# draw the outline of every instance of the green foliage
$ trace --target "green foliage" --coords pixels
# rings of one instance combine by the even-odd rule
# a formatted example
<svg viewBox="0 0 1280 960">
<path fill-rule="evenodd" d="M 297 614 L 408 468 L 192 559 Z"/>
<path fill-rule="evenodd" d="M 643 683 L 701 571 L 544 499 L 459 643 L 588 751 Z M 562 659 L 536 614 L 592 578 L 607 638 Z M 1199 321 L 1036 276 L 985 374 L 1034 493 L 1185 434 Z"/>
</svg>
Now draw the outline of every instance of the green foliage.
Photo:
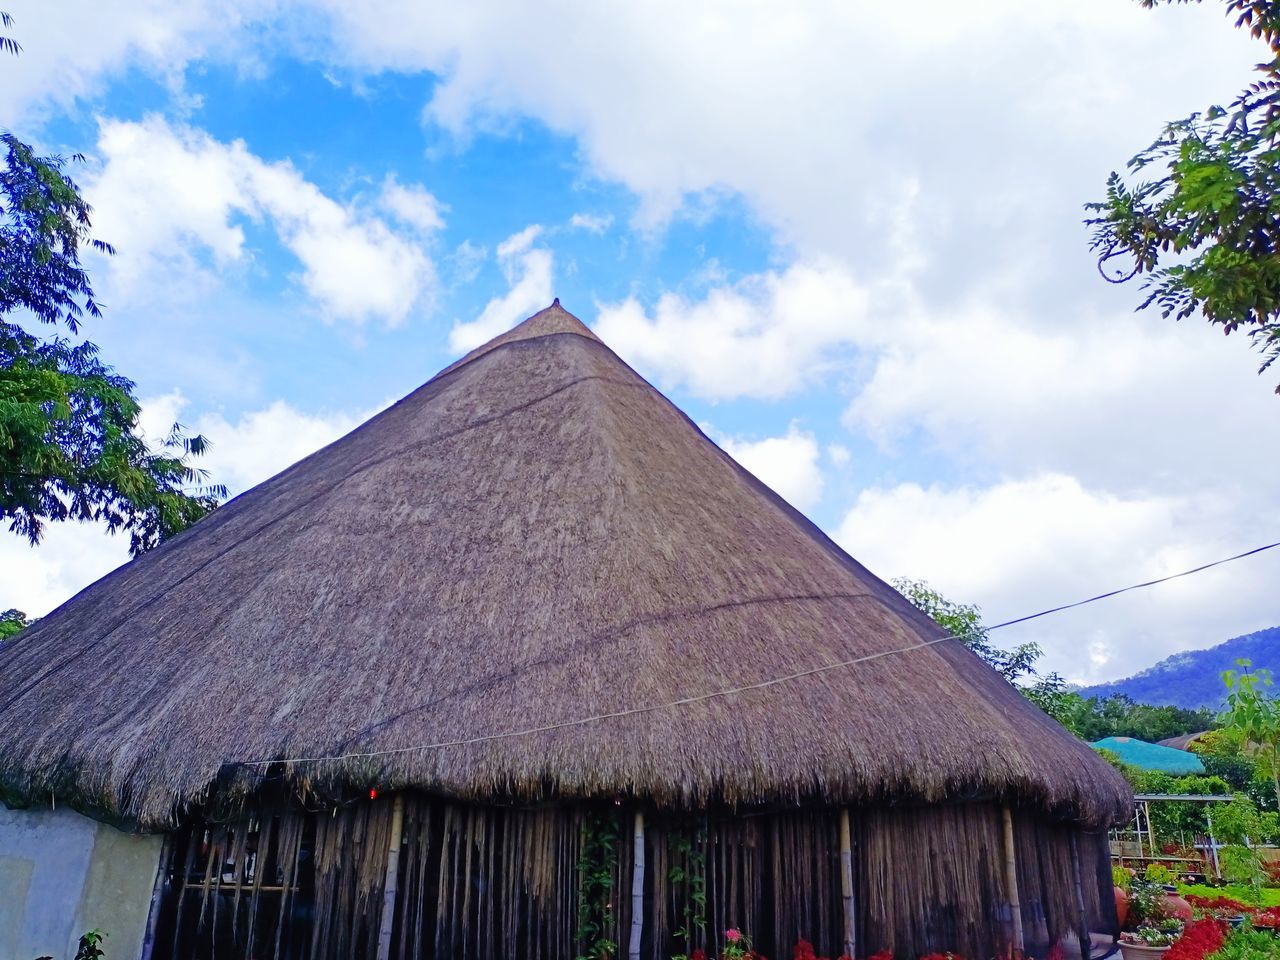
<svg viewBox="0 0 1280 960">
<path fill-rule="evenodd" d="M 997 647 L 990 640 L 988 631 L 983 623 L 980 609 L 974 605 L 957 603 L 948 599 L 925 582 L 901 578 L 893 581 L 893 586 L 914 606 L 926 614 L 940 626 L 996 669 L 1011 683 L 1025 676 L 1035 676 L 1034 664 L 1040 658 L 1042 651 L 1037 643 L 1024 643 L 1010 650 Z"/>
<path fill-rule="evenodd" d="M 15 609 L 11 609 L 0 612 L 0 643 L 2 643 L 32 623 L 23 612 Z"/>
<path fill-rule="evenodd" d="M 1261 811 L 1274 811 L 1278 809 L 1270 765 L 1252 747 L 1245 744 L 1237 731 L 1230 728 L 1209 731 L 1191 743 L 1188 749 L 1200 756 L 1208 774 L 1219 776 L 1227 782 L 1232 792 L 1245 793 Z"/>
<path fill-rule="evenodd" d="M 1280 954 L 1280 943 L 1272 933 L 1245 926 L 1231 931 L 1220 949 L 1212 955 L 1212 960 L 1275 960 Z"/>
<path fill-rule="evenodd" d="M 1230 843 L 1219 850 L 1219 860 L 1224 878 L 1244 891 L 1243 901 L 1257 906 L 1262 906 L 1262 891 L 1267 875 L 1257 851 L 1250 847 Z"/>
<path fill-rule="evenodd" d="M 1176 878 L 1172 870 L 1163 864 L 1157 863 L 1153 863 L 1148 866 L 1144 872 L 1144 879 L 1149 882 L 1160 885 L 1166 885 L 1173 884 Z"/>
<path fill-rule="evenodd" d="M 1213 814 L 1215 833 L 1218 838 L 1232 844 L 1259 843 L 1280 839 L 1280 819 L 1275 812 L 1262 812 L 1246 795 L 1237 793 L 1231 802 L 1215 807 Z"/>
<path fill-rule="evenodd" d="M 1227 783 L 1220 778 L 1212 776 L 1178 776 L 1161 772 L 1144 770 L 1126 764 L 1113 752 L 1099 749 L 1098 754 L 1116 767 L 1128 781 L 1136 794 L 1200 795 L 1209 794 L 1223 795 L 1230 792 Z M 1151 826 L 1157 837 L 1165 839 L 1188 838 L 1194 835 L 1208 833 L 1208 809 L 1204 803 L 1196 802 L 1161 801 L 1150 805 Z M 1216 832 L 1217 824 L 1219 806 L 1212 814 Z"/>
<path fill-rule="evenodd" d="M 1114 864 L 1112 865 L 1112 876 L 1113 886 L 1117 887 L 1127 892 L 1132 880 L 1132 875 L 1127 868 Z"/>
<path fill-rule="evenodd" d="M 1132 926 L 1157 923 L 1166 917 L 1165 894 L 1163 887 L 1159 884 L 1135 877 L 1131 879 L 1128 890 L 1129 922 Z"/>
<path fill-rule="evenodd" d="M 105 934 L 95 929 L 88 932 L 80 938 L 77 951 L 74 960 L 99 960 L 106 955 L 100 948 Z"/>
<path fill-rule="evenodd" d="M 668 879 L 673 886 L 678 884 L 685 886 L 685 904 L 680 914 L 681 925 L 671 933 L 674 939 L 684 941 L 686 953 L 673 956 L 671 960 L 687 960 L 695 941 L 705 939 L 706 922 L 706 853 L 707 830 L 704 825 L 698 829 L 692 839 L 682 833 L 671 833 L 668 838 L 669 858 L 673 865 L 668 872 Z"/>
<path fill-rule="evenodd" d="M 1152 742 L 1203 730 L 1214 723 L 1214 714 L 1206 709 L 1194 710 L 1172 706 L 1158 706 L 1136 703 L 1126 695 L 1115 695 L 1104 699 L 1095 698 L 1081 699 L 1066 725 L 1084 739 L 1091 741 L 1114 736 L 1127 736 Z"/>
<path fill-rule="evenodd" d="M 1280 831 L 1280 823 L 1275 813 L 1262 813 L 1244 794 L 1237 794 L 1230 803 L 1216 808 L 1213 813 L 1215 836 L 1227 843 L 1218 853 L 1224 877 L 1231 883 L 1240 886 L 1245 892 L 1246 901 L 1260 906 L 1262 902 L 1262 888 L 1267 879 L 1267 874 L 1257 850 L 1247 844 L 1255 844 L 1274 839 Z"/>
<path fill-rule="evenodd" d="M 107 934 L 95 929 L 87 932 L 80 937 L 74 960 L 101 960 L 105 955 L 101 948 L 102 941 Z M 35 959 L 37 960 L 54 960 L 51 956 L 46 955 Z"/>
<path fill-rule="evenodd" d="M 1138 704 L 1122 694 L 1104 699 L 1085 698 L 1067 688 L 1065 681 L 1057 673 L 1039 674 L 1034 667 L 1042 652 L 1038 644 L 1030 641 L 1007 651 L 992 643 L 978 607 L 949 600 L 925 582 L 902 578 L 893 581 L 893 586 L 914 606 L 929 616 L 951 635 L 956 637 L 1015 685 L 1026 698 L 1082 739 L 1091 741 L 1110 736 L 1131 736 L 1152 742 L 1208 728 L 1215 718 L 1210 711 Z"/>
<path fill-rule="evenodd" d="M 1249 891 L 1245 888 L 1237 885 L 1211 886 L 1204 884 L 1178 884 L 1178 892 L 1184 896 L 1191 894 L 1208 899 L 1223 897 L 1240 902 L 1246 902 Z M 1262 903 L 1263 907 L 1280 906 L 1280 889 L 1274 888 L 1264 888 L 1262 892 Z"/>
<path fill-rule="evenodd" d="M 1169 124 L 1157 140 L 1127 162 L 1131 174 L 1150 178 L 1129 184 L 1115 171 L 1108 177 L 1105 200 L 1085 206 L 1096 215 L 1085 222 L 1093 228 L 1091 247 L 1098 255 L 1100 272 L 1115 283 L 1145 274 L 1143 309 L 1154 305 L 1164 317 L 1186 318 L 1197 311 L 1226 333 L 1245 330 L 1264 357 L 1260 373 L 1280 357 L 1280 208 L 1280 141 L 1280 3 L 1275 0 L 1224 0 L 1238 27 L 1244 27 L 1270 47 L 1270 59 L 1256 66 L 1263 76 L 1225 108 L 1216 105 Z M 1109 271 L 1114 257 L 1130 261 L 1125 270 Z M 1140 0 L 1145 7 L 1187 0 Z"/>
<path fill-rule="evenodd" d="M 616 812 L 591 813 L 584 822 L 581 849 L 577 866 L 579 878 L 578 927 L 577 935 L 580 953 L 577 960 L 608 960 L 616 954 L 617 947 L 612 938 L 614 929 L 613 896 L 621 829 Z"/>
<path fill-rule="evenodd" d="M 1270 672 L 1266 670 L 1251 671 L 1251 663 L 1245 659 L 1236 662 L 1241 669 L 1225 671 L 1223 678 L 1228 689 L 1227 706 L 1220 718 L 1221 723 L 1242 743 L 1253 749 L 1253 760 L 1270 774 L 1276 802 L 1280 806 L 1280 701 L 1269 693 L 1272 683 Z"/>
<path fill-rule="evenodd" d="M 111 532 L 128 530 L 135 555 L 186 528 L 215 507 L 226 492 L 222 486 L 200 486 L 207 476 L 187 463 L 208 448 L 204 437 L 185 435 L 177 424 L 156 452 L 139 433 L 139 409 L 131 382 L 100 361 L 96 345 L 59 336 L 40 339 L 8 319 L 0 319 L 0 520 L 8 521 L 11 530 L 37 543 L 45 521 L 84 520 L 103 522 Z M 90 236 L 90 209 L 58 157 L 40 157 L 11 134 L 0 134 L 5 163 L 0 172 L 0 318 L 15 314 L 76 332 L 83 317 L 101 314 L 79 255 L 84 245 L 111 254 L 110 246 Z"/>
<path fill-rule="evenodd" d="M 18 55 L 21 51 L 21 46 L 11 37 L 0 35 L 0 52 L 7 52 L 13 55 Z M 13 19 L 11 15 L 6 12 L 0 11 L 0 28 L 7 29 L 11 28 L 13 24 Z"/>
</svg>

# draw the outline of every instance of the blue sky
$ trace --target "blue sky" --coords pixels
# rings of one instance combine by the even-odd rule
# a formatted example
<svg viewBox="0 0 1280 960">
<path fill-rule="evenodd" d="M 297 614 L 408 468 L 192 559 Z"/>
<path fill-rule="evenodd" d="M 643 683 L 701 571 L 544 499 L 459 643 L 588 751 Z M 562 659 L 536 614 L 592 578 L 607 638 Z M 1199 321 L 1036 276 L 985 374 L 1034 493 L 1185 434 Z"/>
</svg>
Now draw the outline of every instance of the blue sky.
<svg viewBox="0 0 1280 960">
<path fill-rule="evenodd" d="M 0 62 L 0 124 L 51 151 L 86 153 L 78 175 L 118 256 L 92 265 L 108 314 L 87 331 L 138 385 L 152 431 L 178 419 L 211 438 L 208 468 L 236 492 L 260 481 L 414 388 L 455 356 L 558 297 L 731 452 L 883 576 L 918 576 L 1000 620 L 1253 547 L 1280 532 L 1280 405 L 1242 340 L 1132 312 L 1139 291 L 1102 283 L 1087 252 L 1080 204 L 1099 195 L 1107 172 L 1155 136 L 1161 122 L 1235 92 L 1258 54 L 1213 5 L 1148 13 L 1123 0 L 993 1 L 978 8 L 925 0 L 909 21 L 879 3 L 620 5 L 474 3 L 462 8 L 384 0 L 351 9 L 332 0 L 123 1 L 107 9 L 89 0 L 10 1 L 24 56 Z M 1168 654 L 1280 622 L 1280 560 L 1264 559 L 1027 627 L 1007 640 L 1040 639 L 1049 665 L 1080 681 L 1118 677 Z M 125 558 L 124 545 L 90 528 L 53 529 L 39 548 L 0 539 L 0 604 L 42 614 Z"/>
</svg>

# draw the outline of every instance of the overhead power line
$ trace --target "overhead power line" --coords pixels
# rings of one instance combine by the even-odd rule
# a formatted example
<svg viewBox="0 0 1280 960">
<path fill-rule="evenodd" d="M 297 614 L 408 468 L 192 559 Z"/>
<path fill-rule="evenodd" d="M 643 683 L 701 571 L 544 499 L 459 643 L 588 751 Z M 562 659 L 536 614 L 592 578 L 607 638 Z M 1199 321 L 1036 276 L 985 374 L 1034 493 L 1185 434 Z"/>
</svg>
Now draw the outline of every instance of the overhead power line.
<svg viewBox="0 0 1280 960">
<path fill-rule="evenodd" d="M 232 762 L 241 766 L 267 766 L 277 764 L 311 763 L 374 758 L 437 749 L 465 746 L 555 731 L 610 720 L 636 716 L 762 689 L 887 657 L 923 649 L 950 640 L 963 640 L 963 635 L 949 634 L 914 644 L 824 665 L 753 683 L 664 702 L 593 715 L 570 720 L 479 736 L 382 750 L 349 752 L 333 755 L 284 759 L 280 758 Z M 1163 577 L 1131 585 L 1006 621 L 987 628 L 991 630 L 1001 629 L 1198 573 L 1279 547 L 1278 541 L 1231 556 Z"/>
</svg>

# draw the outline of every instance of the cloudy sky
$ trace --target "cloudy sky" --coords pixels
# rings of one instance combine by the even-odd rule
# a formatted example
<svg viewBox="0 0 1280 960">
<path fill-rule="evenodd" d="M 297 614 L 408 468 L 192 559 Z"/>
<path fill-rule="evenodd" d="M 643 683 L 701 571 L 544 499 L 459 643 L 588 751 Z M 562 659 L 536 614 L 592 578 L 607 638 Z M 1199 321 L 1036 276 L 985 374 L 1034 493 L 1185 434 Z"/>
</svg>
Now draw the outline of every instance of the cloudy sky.
<svg viewBox="0 0 1280 960">
<path fill-rule="evenodd" d="M 0 60 L 0 124 L 49 151 L 87 155 L 77 174 L 118 257 L 91 265 L 107 315 L 86 330 L 137 384 L 155 432 L 177 419 L 213 441 L 206 466 L 235 493 L 264 479 L 423 382 L 454 357 L 559 297 L 727 449 L 883 576 L 924 578 L 955 599 L 979 603 L 992 623 L 1280 539 L 1280 407 L 1245 340 L 1131 311 L 1140 292 L 1102 282 L 1088 253 L 1081 204 L 1100 195 L 1105 177 L 1173 118 L 1236 92 L 1261 52 L 1230 27 L 1218 4 L 1144 12 L 1134 0 L 921 0 L 909 6 L 840 0 L 623 4 L 296 0 L 7 0 L 24 56 Z M 1280 623 L 1280 550 L 1223 569 L 1004 632 L 1004 641 L 1041 640 L 1050 666 L 1081 682 L 1119 677 L 1171 653 Z M 43 614 L 126 558 L 126 542 L 75 526 L 50 530 L 39 549 L 0 537 L 0 605 Z"/>
</svg>

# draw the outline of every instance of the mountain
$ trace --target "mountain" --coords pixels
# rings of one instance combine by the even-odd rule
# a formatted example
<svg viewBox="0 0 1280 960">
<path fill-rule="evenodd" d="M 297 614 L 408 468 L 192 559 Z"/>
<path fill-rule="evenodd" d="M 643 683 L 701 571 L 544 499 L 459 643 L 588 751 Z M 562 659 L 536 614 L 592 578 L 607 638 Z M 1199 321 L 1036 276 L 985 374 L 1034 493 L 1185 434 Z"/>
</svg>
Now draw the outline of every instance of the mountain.
<svg viewBox="0 0 1280 960">
<path fill-rule="evenodd" d="M 1235 660 L 1246 659 L 1252 661 L 1254 668 L 1268 668 L 1276 674 L 1280 684 L 1280 625 L 1231 639 L 1208 649 L 1194 650 L 1175 654 L 1128 678 L 1083 688 L 1079 692 L 1086 697 L 1105 697 L 1122 694 L 1139 703 L 1195 708 L 1206 707 L 1217 709 L 1222 705 L 1225 692 L 1221 674 L 1235 666 Z"/>
</svg>

